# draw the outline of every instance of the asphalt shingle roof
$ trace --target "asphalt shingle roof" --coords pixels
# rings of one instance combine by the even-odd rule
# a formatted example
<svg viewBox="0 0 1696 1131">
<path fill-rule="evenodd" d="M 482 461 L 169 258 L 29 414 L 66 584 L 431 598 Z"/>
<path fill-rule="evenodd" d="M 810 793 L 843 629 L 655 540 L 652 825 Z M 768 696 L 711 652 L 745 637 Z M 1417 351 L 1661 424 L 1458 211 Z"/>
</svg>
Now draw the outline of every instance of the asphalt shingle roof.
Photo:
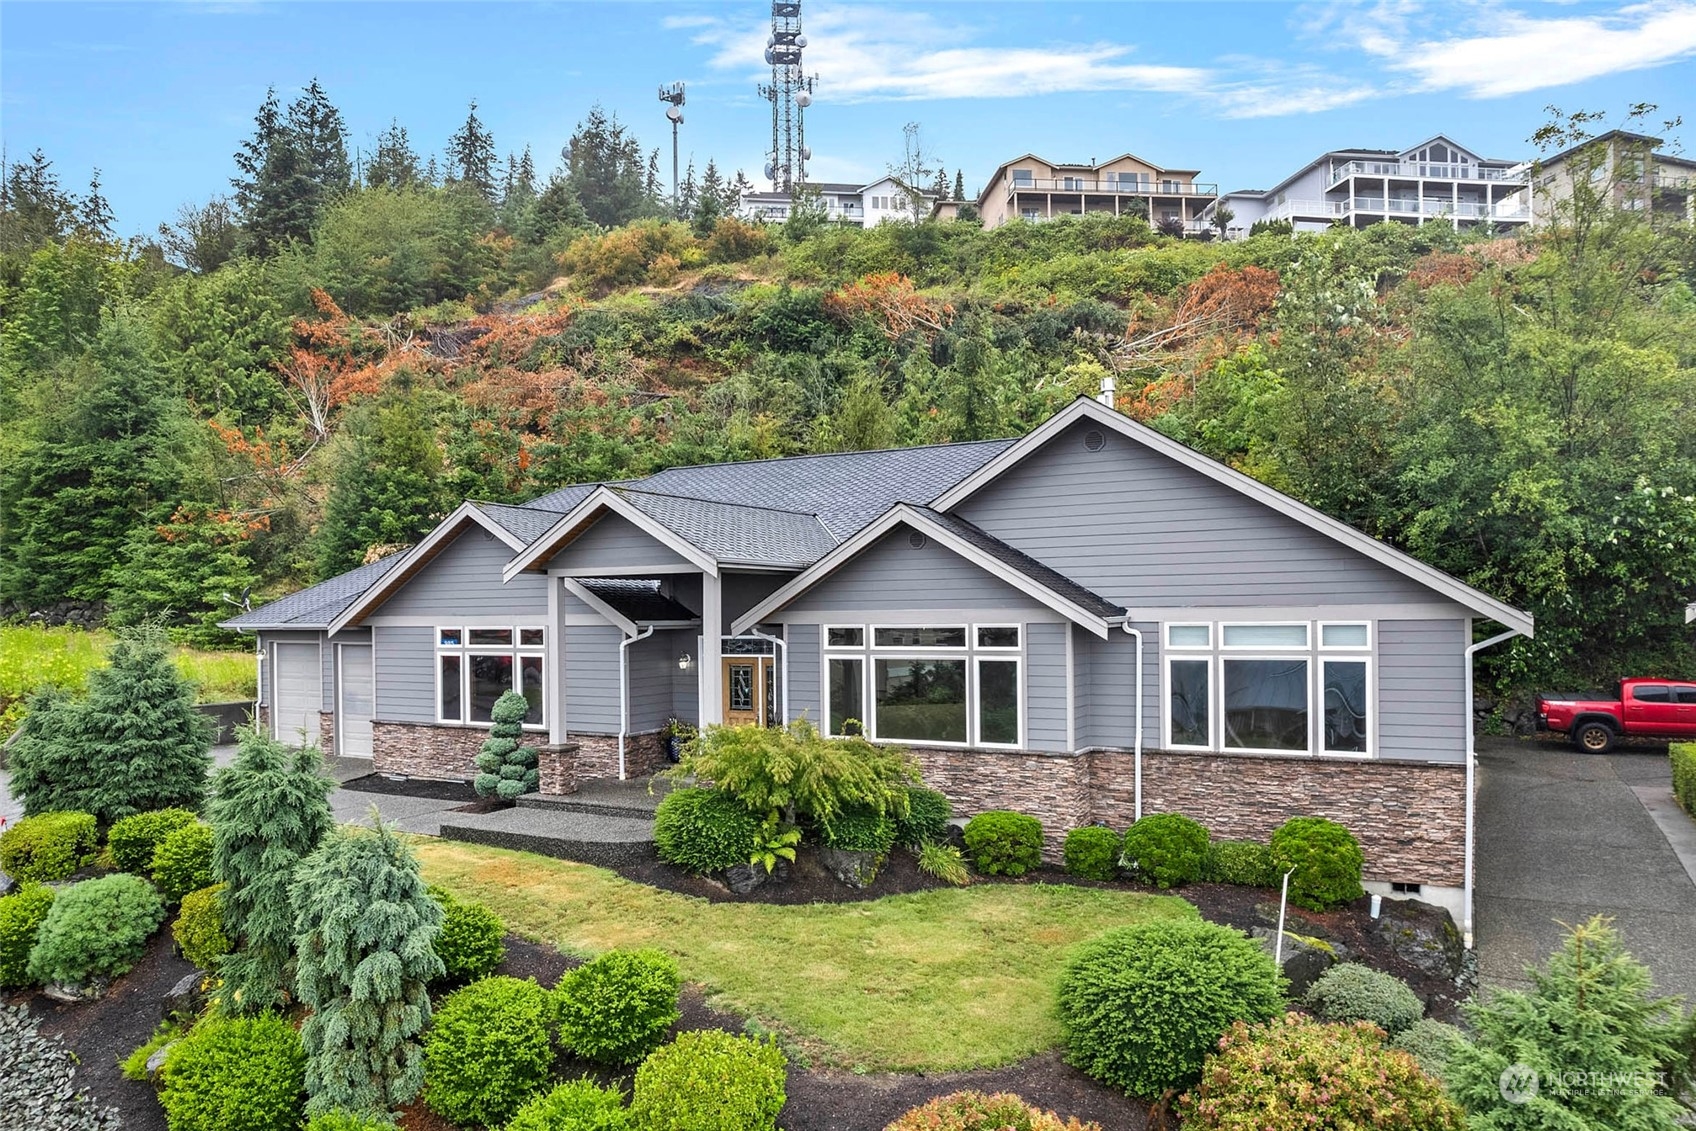
<svg viewBox="0 0 1696 1131">
<path fill-rule="evenodd" d="M 836 540 L 815 514 L 760 506 L 711 501 L 625 488 L 612 488 L 618 496 L 717 560 L 803 568 L 834 548 Z"/>
<path fill-rule="evenodd" d="M 1125 614 L 1125 609 L 1066 577 L 1050 567 L 984 531 L 971 522 L 949 513 L 927 511 L 927 516 L 972 545 L 976 549 L 1017 570 L 1038 584 L 1078 606 L 1103 618 L 1119 617 Z"/>
<path fill-rule="evenodd" d="M 475 506 L 484 514 L 527 545 L 540 537 L 562 517 L 564 512 L 555 512 L 527 506 L 514 506 L 476 501 Z"/>
<path fill-rule="evenodd" d="M 247 629 L 281 627 L 307 629 L 324 629 L 363 593 L 388 573 L 406 555 L 403 550 L 266 604 L 221 623 L 224 628 Z"/>
<path fill-rule="evenodd" d="M 698 620 L 700 615 L 660 592 L 658 580 L 629 578 L 577 579 L 580 584 L 630 620 L 637 623 Z"/>
</svg>

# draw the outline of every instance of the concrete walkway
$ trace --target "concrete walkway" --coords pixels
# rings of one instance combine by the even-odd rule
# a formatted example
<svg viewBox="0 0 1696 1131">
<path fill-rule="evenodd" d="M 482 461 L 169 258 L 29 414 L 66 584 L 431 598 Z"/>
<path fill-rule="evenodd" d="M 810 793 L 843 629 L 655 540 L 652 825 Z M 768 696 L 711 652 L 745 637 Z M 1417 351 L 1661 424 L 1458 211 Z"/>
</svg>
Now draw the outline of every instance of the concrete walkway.
<svg viewBox="0 0 1696 1131">
<path fill-rule="evenodd" d="M 1555 744 L 1486 739 L 1479 742 L 1477 941 L 1481 979 L 1486 985 L 1525 986 L 1524 967 L 1544 960 L 1565 938 L 1561 923 L 1578 923 L 1597 913 L 1612 916 L 1629 950 L 1650 967 L 1659 991 L 1696 999 L 1696 822 L 1670 803 L 1670 766 L 1665 753 L 1624 752 L 1595 757 Z"/>
</svg>

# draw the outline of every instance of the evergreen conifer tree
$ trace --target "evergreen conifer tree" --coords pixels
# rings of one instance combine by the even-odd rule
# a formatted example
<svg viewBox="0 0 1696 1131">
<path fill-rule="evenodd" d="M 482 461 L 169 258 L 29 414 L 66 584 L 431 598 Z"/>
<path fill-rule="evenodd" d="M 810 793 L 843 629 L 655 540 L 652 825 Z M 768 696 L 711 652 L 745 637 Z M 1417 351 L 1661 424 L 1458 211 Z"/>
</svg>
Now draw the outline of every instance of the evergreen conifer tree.
<svg viewBox="0 0 1696 1131">
<path fill-rule="evenodd" d="M 398 120 L 391 120 L 390 126 L 378 135 L 375 150 L 365 170 L 365 180 L 368 187 L 385 187 L 396 190 L 408 188 L 420 179 L 418 156 L 411 146 L 406 129 L 398 124 Z"/>
<path fill-rule="evenodd" d="M 212 737 L 210 722 L 194 709 L 195 690 L 176 667 L 162 629 L 145 624 L 121 633 L 111 649 L 108 666 L 90 672 L 87 697 L 79 700 L 61 696 L 37 698 L 10 756 L 11 792 L 23 801 L 26 812 L 77 811 L 93 813 L 103 825 L 137 812 L 176 807 L 198 810 L 205 799 Z"/>
<path fill-rule="evenodd" d="M 650 197 L 646 189 L 643 155 L 639 143 L 615 117 L 609 117 L 598 104 L 578 126 L 564 152 L 568 174 L 577 198 L 590 219 L 604 227 L 620 226 L 644 214 L 650 208 Z"/>
<path fill-rule="evenodd" d="M 738 169 L 733 179 L 727 179 L 723 194 L 724 212 L 729 215 L 736 215 L 740 210 L 744 196 L 755 189 L 743 170 Z"/>
<path fill-rule="evenodd" d="M 494 139 L 477 115 L 477 102 L 473 100 L 469 103 L 468 117 L 460 128 L 449 140 L 447 154 L 452 164 L 451 180 L 473 190 L 486 202 L 493 203 L 496 198 L 496 170 L 497 160 Z"/>
<path fill-rule="evenodd" d="M 954 177 L 952 195 L 953 199 L 957 201 L 963 201 L 965 198 L 965 188 L 963 178 L 963 170 L 957 169 Z"/>
<path fill-rule="evenodd" d="M 694 230 L 697 235 L 703 237 L 711 234 L 714 226 L 724 212 L 725 184 L 714 159 L 710 157 L 695 196 L 695 205 L 692 216 Z"/>
<path fill-rule="evenodd" d="M 497 795 L 508 800 L 537 789 L 538 779 L 537 759 L 534 751 L 520 744 L 523 722 L 530 708 L 528 700 L 516 691 L 507 691 L 500 696 L 492 707 L 490 736 L 483 744 L 475 760 L 479 771 L 474 780 L 474 787 L 479 796 Z"/>
<path fill-rule="evenodd" d="M 5 171 L 4 183 L 0 190 L 0 250 L 7 254 L 27 252 L 64 238 L 74 224 L 78 205 L 73 196 L 63 191 L 51 162 L 39 147 L 24 161 L 11 164 Z"/>
<path fill-rule="evenodd" d="M 677 196 L 677 219 L 689 219 L 693 217 L 696 207 L 699 193 L 694 164 L 692 158 L 687 163 Z"/>
<path fill-rule="evenodd" d="M 260 731 L 243 729 L 239 737 L 240 749 L 233 763 L 215 774 L 208 814 L 214 833 L 213 874 L 216 882 L 227 884 L 223 899 L 223 930 L 236 949 L 220 963 L 224 986 L 220 1005 L 230 1015 L 269 1010 L 286 999 L 290 985 L 289 961 L 295 927 L 289 901 L 289 882 L 298 863 L 312 853 L 335 825 L 326 799 L 335 783 L 324 775 L 321 755 L 316 748 L 290 749 Z"/>
<path fill-rule="evenodd" d="M 422 1048 L 419 1038 L 431 1018 L 428 984 L 445 972 L 433 945 L 443 920 L 442 906 L 428 894 L 413 853 L 372 811 L 374 830 L 336 829 L 296 870 L 290 892 L 294 914 L 297 988 L 300 1000 L 312 1010 L 302 1029 L 306 1060 L 307 1116 L 339 1111 L 382 1121 L 415 1096 L 422 1082 Z"/>
<path fill-rule="evenodd" d="M 319 576 L 328 577 L 359 566 L 371 545 L 414 544 L 435 525 L 446 503 L 441 477 L 441 455 L 421 401 L 416 395 L 400 394 L 359 407 L 350 413 L 346 428 L 348 446 L 337 463 L 318 536 Z"/>
<path fill-rule="evenodd" d="M 100 171 L 97 167 L 92 174 L 87 195 L 79 202 L 77 210 L 77 233 L 85 238 L 100 241 L 111 241 L 114 237 L 115 218 L 108 202 L 102 192 Z"/>
<path fill-rule="evenodd" d="M 252 587 L 254 576 L 247 552 L 247 530 L 241 520 L 207 503 L 180 503 L 165 524 L 138 527 L 131 535 L 122 563 L 114 570 L 112 595 L 109 604 L 109 624 L 134 624 L 153 617 L 173 628 L 181 639 L 204 647 L 230 643 L 232 635 L 216 625 L 232 612 L 224 597 Z"/>
</svg>

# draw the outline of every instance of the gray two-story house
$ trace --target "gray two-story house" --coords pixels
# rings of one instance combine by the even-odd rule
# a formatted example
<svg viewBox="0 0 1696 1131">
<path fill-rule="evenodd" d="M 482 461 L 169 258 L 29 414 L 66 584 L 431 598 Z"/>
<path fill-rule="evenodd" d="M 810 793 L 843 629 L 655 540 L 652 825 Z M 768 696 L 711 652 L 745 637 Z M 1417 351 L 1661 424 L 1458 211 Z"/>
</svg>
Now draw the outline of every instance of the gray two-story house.
<svg viewBox="0 0 1696 1131">
<path fill-rule="evenodd" d="M 772 723 L 804 716 L 832 735 L 859 728 L 874 741 L 903 744 L 962 813 L 1012 807 L 1042 818 L 1053 848 L 1068 829 L 1097 821 L 1123 829 L 1143 813 L 1183 811 L 1221 836 L 1264 837 L 1290 815 L 1319 814 L 1343 822 L 1362 840 L 1370 889 L 1446 903 L 1470 927 L 1472 857 L 1471 664 L 1480 621 L 1501 627 L 1485 644 L 1533 630 L 1531 617 L 1096 402 L 1082 398 L 1021 439 L 669 469 L 641 480 L 571 486 L 518 506 L 465 503 L 415 547 L 263 606 L 228 623 L 260 636 L 262 717 L 275 734 L 374 759 L 378 771 L 444 778 L 468 778 L 496 697 L 511 688 L 530 699 L 529 740 L 540 749 L 544 792 L 568 792 L 590 777 L 644 777 L 662 766 L 666 723 Z"/>
</svg>

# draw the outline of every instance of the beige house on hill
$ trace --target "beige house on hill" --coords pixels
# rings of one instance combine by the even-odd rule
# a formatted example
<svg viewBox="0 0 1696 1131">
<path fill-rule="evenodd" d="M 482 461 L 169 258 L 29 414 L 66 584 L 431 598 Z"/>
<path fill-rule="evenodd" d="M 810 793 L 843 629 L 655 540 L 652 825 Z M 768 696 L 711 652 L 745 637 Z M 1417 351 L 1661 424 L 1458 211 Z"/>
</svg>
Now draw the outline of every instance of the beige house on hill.
<svg viewBox="0 0 1696 1131">
<path fill-rule="evenodd" d="M 1171 219 L 1182 223 L 1186 231 L 1200 231 L 1200 215 L 1218 196 L 1218 185 L 1196 182 L 1199 171 L 1159 167 L 1128 152 L 1105 162 L 1083 164 L 1055 163 L 1029 153 L 999 165 L 976 201 L 984 227 L 994 228 L 1014 219 L 1041 220 L 1069 214 L 1102 213 L 1117 215 L 1145 213 L 1152 226 Z"/>
</svg>

